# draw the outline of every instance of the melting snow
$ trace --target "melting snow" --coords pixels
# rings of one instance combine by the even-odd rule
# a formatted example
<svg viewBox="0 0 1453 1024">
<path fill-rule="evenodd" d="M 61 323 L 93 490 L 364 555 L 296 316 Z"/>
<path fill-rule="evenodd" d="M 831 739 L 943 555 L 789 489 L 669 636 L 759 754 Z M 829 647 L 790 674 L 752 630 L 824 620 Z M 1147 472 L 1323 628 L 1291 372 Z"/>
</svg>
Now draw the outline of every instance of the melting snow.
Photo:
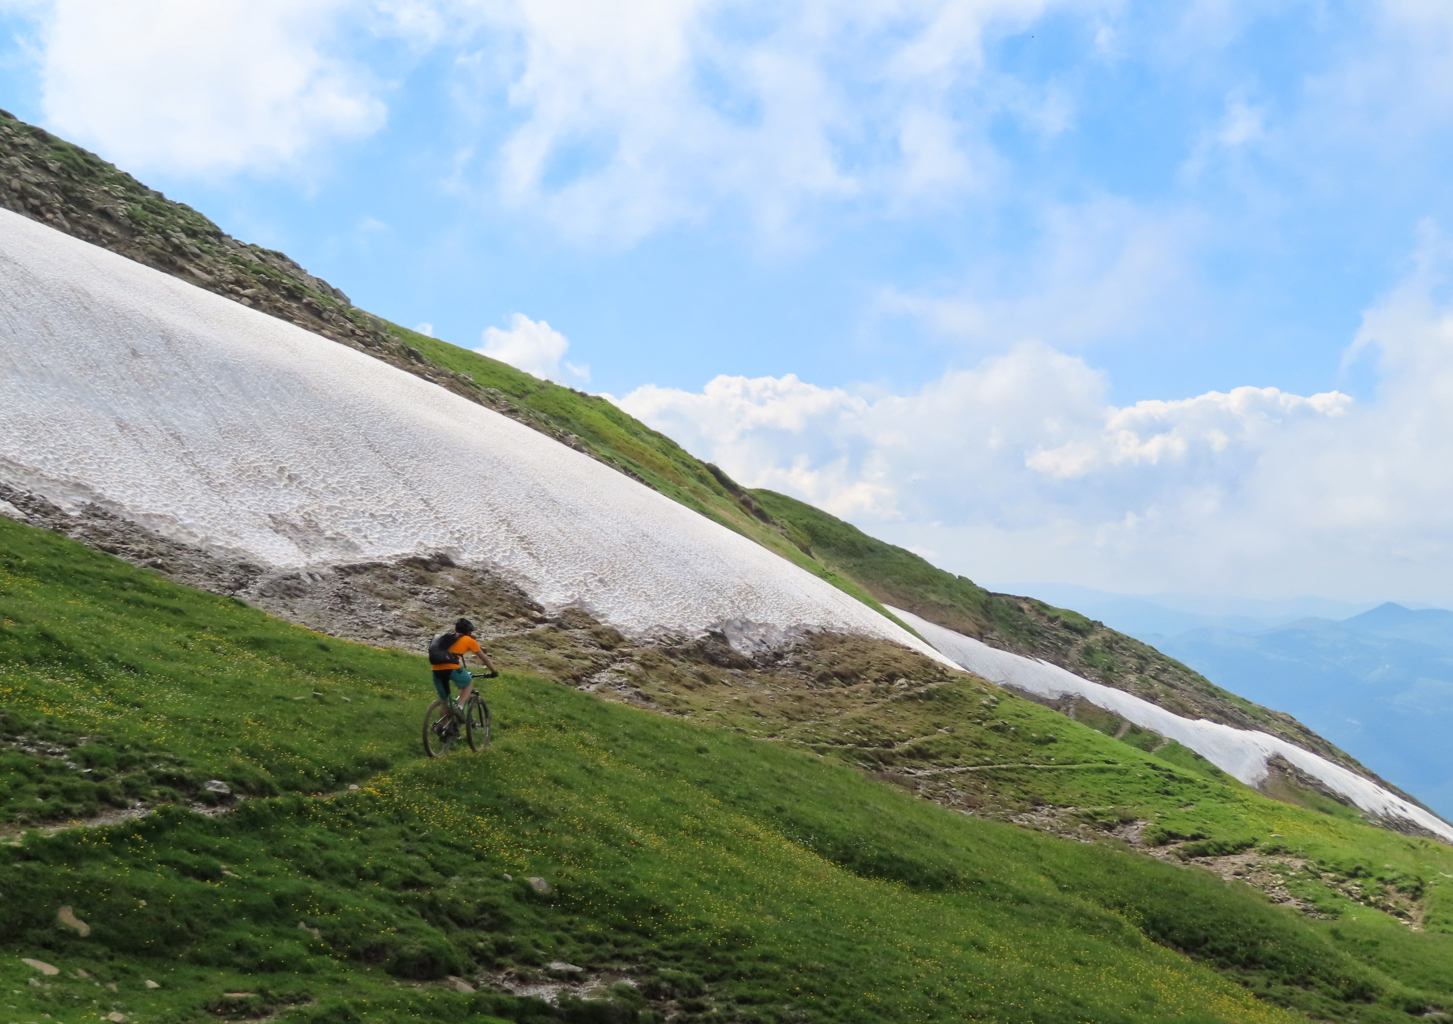
<svg viewBox="0 0 1453 1024">
<path fill-rule="evenodd" d="M 464 563 L 489 567 L 514 580 L 549 610 L 578 606 L 627 633 L 686 633 L 721 628 L 738 644 L 771 643 L 805 629 L 828 629 L 893 640 L 948 663 L 936 650 L 846 594 L 739 535 L 531 429 L 361 353 L 0 209 L 0 474 L 68 508 L 94 500 L 174 539 L 280 567 L 370 559 L 442 550 Z"/>
<path fill-rule="evenodd" d="M 1084 679 L 1056 665 L 1003 651 L 895 608 L 890 610 L 963 668 L 987 680 L 1053 700 L 1066 695 L 1076 695 L 1127 720 L 1188 747 L 1243 783 L 1256 787 L 1268 776 L 1268 760 L 1277 754 L 1352 802 L 1356 807 L 1378 816 L 1406 819 L 1453 842 L 1453 826 L 1358 774 L 1282 739 L 1260 731 L 1243 730 L 1202 719 L 1192 721 L 1129 693 Z"/>
</svg>

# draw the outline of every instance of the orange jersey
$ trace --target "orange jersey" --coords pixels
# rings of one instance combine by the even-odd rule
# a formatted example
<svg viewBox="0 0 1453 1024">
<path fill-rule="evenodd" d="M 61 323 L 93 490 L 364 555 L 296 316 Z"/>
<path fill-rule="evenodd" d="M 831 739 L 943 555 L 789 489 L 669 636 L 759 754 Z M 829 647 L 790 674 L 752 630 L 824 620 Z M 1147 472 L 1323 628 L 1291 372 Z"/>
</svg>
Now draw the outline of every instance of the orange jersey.
<svg viewBox="0 0 1453 1024">
<path fill-rule="evenodd" d="M 448 663 L 430 665 L 433 670 L 446 670 L 462 666 L 462 656 L 471 653 L 483 655 L 482 649 L 474 637 L 464 635 L 449 648 L 450 652 L 461 656 L 458 660 Z"/>
</svg>

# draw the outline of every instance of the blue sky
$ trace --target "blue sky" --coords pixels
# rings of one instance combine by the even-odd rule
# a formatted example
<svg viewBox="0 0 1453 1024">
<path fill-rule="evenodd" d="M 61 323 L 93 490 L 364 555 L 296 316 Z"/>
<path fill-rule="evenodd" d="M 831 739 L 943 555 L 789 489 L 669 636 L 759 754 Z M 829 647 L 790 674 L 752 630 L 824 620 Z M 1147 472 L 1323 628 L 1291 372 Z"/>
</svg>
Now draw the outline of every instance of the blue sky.
<svg viewBox="0 0 1453 1024">
<path fill-rule="evenodd" d="M 1038 0 L 807 0 L 772 3 L 708 0 L 602 5 L 566 0 L 379 0 L 375 2 L 1 0 L 0 106 L 93 149 L 244 238 L 284 250 L 373 312 L 605 394 L 750 484 L 789 490 L 976 579 L 1064 581 L 1107 589 L 1453 602 L 1452 335 L 1446 284 L 1453 199 L 1453 8 L 1438 2 L 1156 4 Z"/>
</svg>

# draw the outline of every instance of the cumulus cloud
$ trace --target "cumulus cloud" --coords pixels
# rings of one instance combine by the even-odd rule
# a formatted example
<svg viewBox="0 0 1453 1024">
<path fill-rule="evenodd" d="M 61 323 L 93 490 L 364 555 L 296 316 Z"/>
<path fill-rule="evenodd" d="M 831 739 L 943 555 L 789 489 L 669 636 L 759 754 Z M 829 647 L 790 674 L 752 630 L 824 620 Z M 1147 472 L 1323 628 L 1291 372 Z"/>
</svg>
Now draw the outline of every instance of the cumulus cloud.
<svg viewBox="0 0 1453 1024">
<path fill-rule="evenodd" d="M 578 383 L 587 383 L 590 378 L 589 366 L 562 361 L 569 348 L 569 340 L 543 320 L 536 321 L 517 313 L 512 316 L 509 330 L 489 326 L 483 333 L 484 345 L 474 351 L 506 363 L 542 379 L 565 383 L 565 375 Z"/>
<path fill-rule="evenodd" d="M 333 142 L 369 134 L 384 124 L 386 89 L 421 61 L 449 69 L 445 86 L 479 136 L 462 148 L 479 156 L 473 175 L 507 203 L 531 209 L 574 237 L 626 245 L 664 226 L 701 219 L 723 204 L 745 211 L 769 232 L 786 232 L 805 206 L 826 201 L 869 201 L 894 211 L 985 187 L 1002 171 L 986 134 L 995 118 L 1018 118 L 1031 133 L 1052 134 L 1065 126 L 1064 97 L 1052 87 L 1014 80 L 986 64 L 985 48 L 1057 8 L 1111 8 L 1110 0 L 842 0 L 769 4 L 756 0 L 590 3 L 573 0 L 250 0 L 154 0 L 0 0 L 36 21 L 34 45 L 47 123 L 133 168 L 200 174 L 291 167 Z"/>
<path fill-rule="evenodd" d="M 698 393 L 646 386 L 621 399 L 622 406 L 746 483 L 792 493 L 906 545 L 936 550 L 947 569 L 996 579 L 1065 579 L 1118 589 L 1217 591 L 1281 596 L 1310 592 L 1353 598 L 1393 595 L 1445 602 L 1453 598 L 1453 457 L 1453 304 L 1442 298 L 1444 256 L 1423 259 L 1417 272 L 1368 311 L 1352 348 L 1376 353 L 1383 380 L 1373 399 L 1359 403 L 1336 390 L 1303 397 L 1266 386 L 1116 406 L 1106 402 L 1107 380 L 1082 360 L 1038 344 L 1021 344 L 968 370 L 954 371 L 913 394 L 876 396 L 784 378 L 718 377 Z"/>
<path fill-rule="evenodd" d="M 1224 71 L 1221 53 L 1267 13 L 1246 3 L 1195 3 L 1181 15 L 1147 19 L 1119 0 L 840 0 L 768 4 L 760 0 L 635 0 L 612 4 L 565 0 L 211 0 L 0 0 L 0 7 L 35 18 L 34 54 L 47 123 L 135 169 L 200 174 L 297 167 L 332 143 L 367 135 L 384 124 L 387 93 L 425 63 L 446 95 L 459 103 L 439 132 L 457 146 L 465 180 L 581 239 L 626 245 L 664 227 L 744 211 L 770 236 L 789 237 L 803 217 L 829 204 L 860 204 L 897 216 L 981 196 L 997 202 L 1025 187 L 1011 151 L 993 141 L 1006 124 L 1024 136 L 1053 137 L 1075 124 L 1072 73 L 1041 75 L 992 58 L 997 44 L 1046 20 L 1082 25 L 1097 42 L 1067 59 L 1097 61 L 1113 38 L 1116 58 Z M 1418 165 L 1418 155 L 1453 117 L 1453 20 L 1444 4 L 1392 0 L 1345 16 L 1353 38 L 1372 42 L 1316 54 L 1306 66 L 1305 88 L 1274 111 L 1234 90 L 1185 163 L 1196 174 L 1215 155 L 1257 148 L 1319 180 L 1358 153 L 1378 167 Z"/>
<path fill-rule="evenodd" d="M 42 104 L 47 123 L 63 134 L 95 147 L 112 159 L 136 171 L 160 167 L 172 172 L 207 174 L 290 167 L 325 143 L 371 134 L 385 122 L 385 108 L 369 75 L 359 64 L 340 57 L 333 43 L 349 5 L 343 0 L 151 0 L 145 3 L 110 0 L 54 0 L 21 9 L 35 17 Z"/>
<path fill-rule="evenodd" d="M 1005 488 L 1022 469 L 1026 452 L 1048 440 L 1063 444 L 1102 414 L 1105 380 L 1079 359 L 1027 342 L 968 371 L 951 372 L 913 395 L 869 398 L 840 388 L 823 388 L 792 377 L 776 378 L 717 377 L 698 394 L 647 386 L 622 398 L 621 406 L 752 485 L 784 489 L 842 515 L 858 513 L 877 519 L 938 519 L 962 505 L 960 480 L 967 475 L 1000 495 L 983 506 L 1016 503 Z"/>
<path fill-rule="evenodd" d="M 1005 524 L 1093 511 L 1100 514 L 1144 513 L 1146 505 L 1165 499 L 1165 488 L 1227 486 L 1292 424 L 1303 419 L 1342 416 L 1352 400 L 1335 392 L 1305 398 L 1270 389 L 1244 388 L 1177 401 L 1148 401 L 1119 409 L 1105 404 L 1106 380 L 1081 359 L 1026 342 L 969 370 L 951 372 L 916 393 L 868 398 L 840 388 L 821 388 L 795 378 L 717 377 L 699 393 L 647 386 L 621 399 L 622 407 L 753 485 L 785 489 L 839 514 L 922 521 L 978 519 Z"/>
<path fill-rule="evenodd" d="M 1076 479 L 1115 467 L 1183 463 L 1200 456 L 1216 458 L 1235 448 L 1248 452 L 1262 449 L 1283 426 L 1301 416 L 1338 416 L 1347 411 L 1353 399 L 1336 391 L 1305 397 L 1285 393 L 1274 387 L 1260 388 L 1244 386 L 1227 393 L 1212 392 L 1189 399 L 1168 401 L 1150 400 L 1108 412 L 1101 430 L 1053 448 L 1040 448 L 1024 460 L 1028 468 L 1057 479 Z"/>
<path fill-rule="evenodd" d="M 766 4 L 753 0 L 685 0 L 679 3 L 578 4 L 553 0 L 521 0 L 495 9 L 494 24 L 515 38 L 513 60 L 484 62 L 493 73 L 505 68 L 508 102 L 519 118 L 498 152 L 499 189 L 507 201 L 542 211 L 563 230 L 580 238 L 630 242 L 665 225 L 700 218 L 720 203 L 746 210 L 769 234 L 787 232 L 802 206 L 825 201 L 867 201 L 894 208 L 978 188 L 995 175 L 998 163 L 984 137 L 994 115 L 1020 117 L 1036 132 L 1062 124 L 1059 98 L 1034 88 L 998 89 L 982 57 L 987 41 L 1025 26 L 1059 3 L 1054 0 L 992 0 L 971 4 L 942 0 L 849 0 L 831 4 Z M 480 88 L 498 87 L 486 74 Z"/>
</svg>

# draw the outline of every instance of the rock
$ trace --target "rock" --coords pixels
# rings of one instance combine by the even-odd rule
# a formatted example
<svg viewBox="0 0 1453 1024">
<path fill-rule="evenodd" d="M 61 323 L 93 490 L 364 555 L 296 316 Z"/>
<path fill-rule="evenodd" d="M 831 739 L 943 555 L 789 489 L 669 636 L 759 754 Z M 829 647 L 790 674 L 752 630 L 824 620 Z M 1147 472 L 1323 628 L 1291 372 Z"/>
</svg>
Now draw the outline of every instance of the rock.
<svg viewBox="0 0 1453 1024">
<path fill-rule="evenodd" d="M 127 1019 L 125 1015 L 119 1012 L 112 1011 L 105 1019 L 116 1024 L 122 1024 Z"/>
<path fill-rule="evenodd" d="M 0 514 L 19 521 L 28 521 L 29 516 L 14 505 L 4 500 L 0 500 Z"/>
<path fill-rule="evenodd" d="M 316 940 L 321 938 L 321 931 L 317 928 L 311 928 L 302 921 L 300 920 L 297 925 L 298 929 L 312 934 Z"/>
<path fill-rule="evenodd" d="M 351 791 L 357 791 L 360 787 L 356 784 L 350 784 L 347 788 Z"/>
<path fill-rule="evenodd" d="M 150 979 L 145 979 L 144 984 L 147 989 L 158 989 L 162 986 Z"/>
<path fill-rule="evenodd" d="M 445 979 L 454 991 L 465 994 L 471 994 L 475 992 L 474 986 L 461 978 L 453 976 L 449 976 Z"/>
<path fill-rule="evenodd" d="M 224 998 L 235 999 L 249 998 L 253 997 L 256 993 L 248 992 L 224 992 L 223 994 Z"/>
<path fill-rule="evenodd" d="M 83 969 L 78 969 L 74 972 L 78 978 L 90 980 L 93 976 L 88 972 Z"/>
<path fill-rule="evenodd" d="M 33 977 L 27 979 L 27 985 L 31 987 L 40 987 L 41 983 Z"/>
<path fill-rule="evenodd" d="M 230 796 L 232 792 L 230 788 L 225 782 L 216 779 L 212 779 L 205 782 L 203 787 L 206 791 L 226 796 Z"/>
<path fill-rule="evenodd" d="M 584 969 L 578 966 L 561 961 L 555 961 L 548 964 L 549 970 L 558 972 L 569 973 L 581 973 Z"/>
<path fill-rule="evenodd" d="M 60 923 L 76 930 L 81 938 L 87 937 L 91 930 L 90 926 L 75 915 L 71 906 L 67 905 L 58 909 L 57 919 Z"/>
<path fill-rule="evenodd" d="M 31 958 L 21 958 L 21 961 L 27 965 L 47 976 L 53 976 L 59 974 L 59 968 L 47 963 Z"/>
<path fill-rule="evenodd" d="M 117 983 L 111 982 L 113 983 L 107 983 L 105 987 L 114 993 L 118 991 Z"/>
<path fill-rule="evenodd" d="M 553 892 L 552 888 L 546 880 L 540 877 L 529 877 L 527 880 L 534 890 L 539 893 L 548 895 Z"/>
</svg>

